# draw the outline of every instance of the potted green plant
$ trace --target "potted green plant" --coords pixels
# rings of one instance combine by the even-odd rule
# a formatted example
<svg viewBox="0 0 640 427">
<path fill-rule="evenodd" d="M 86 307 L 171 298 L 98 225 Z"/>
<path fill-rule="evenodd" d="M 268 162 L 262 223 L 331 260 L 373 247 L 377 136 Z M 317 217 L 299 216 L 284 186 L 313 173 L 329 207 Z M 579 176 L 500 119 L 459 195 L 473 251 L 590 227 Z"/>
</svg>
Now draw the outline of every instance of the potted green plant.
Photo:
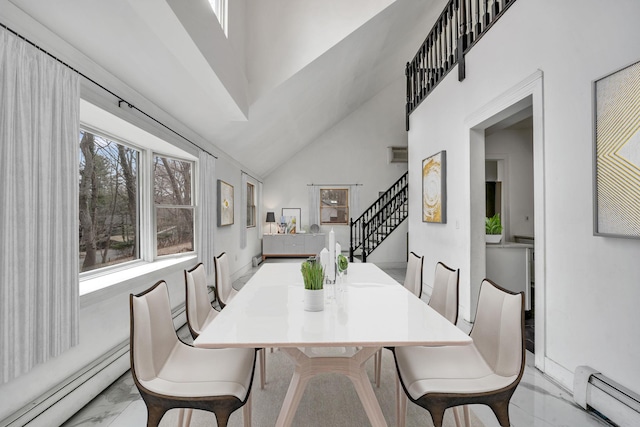
<svg viewBox="0 0 640 427">
<path fill-rule="evenodd" d="M 303 262 L 301 266 L 301 272 L 303 277 L 304 287 L 304 309 L 307 311 L 321 311 L 324 307 L 324 291 L 323 287 L 324 277 L 324 271 L 321 263 L 314 259 L 310 259 Z"/>
<path fill-rule="evenodd" d="M 499 243 L 502 238 L 502 232 L 503 228 L 501 222 L 500 215 L 501 214 L 497 213 L 491 217 L 485 217 L 485 239 L 487 243 Z"/>
</svg>

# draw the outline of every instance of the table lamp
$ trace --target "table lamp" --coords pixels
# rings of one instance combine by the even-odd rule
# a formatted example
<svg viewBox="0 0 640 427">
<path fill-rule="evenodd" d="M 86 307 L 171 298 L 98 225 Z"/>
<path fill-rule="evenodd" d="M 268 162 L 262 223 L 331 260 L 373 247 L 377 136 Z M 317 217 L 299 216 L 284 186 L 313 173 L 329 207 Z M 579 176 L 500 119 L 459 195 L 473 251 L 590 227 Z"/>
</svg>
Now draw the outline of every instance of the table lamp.
<svg viewBox="0 0 640 427">
<path fill-rule="evenodd" d="M 270 234 L 274 234 L 272 232 L 272 228 L 271 223 L 275 223 L 275 217 L 274 212 L 267 212 L 266 221 L 268 223 L 270 223 Z"/>
</svg>

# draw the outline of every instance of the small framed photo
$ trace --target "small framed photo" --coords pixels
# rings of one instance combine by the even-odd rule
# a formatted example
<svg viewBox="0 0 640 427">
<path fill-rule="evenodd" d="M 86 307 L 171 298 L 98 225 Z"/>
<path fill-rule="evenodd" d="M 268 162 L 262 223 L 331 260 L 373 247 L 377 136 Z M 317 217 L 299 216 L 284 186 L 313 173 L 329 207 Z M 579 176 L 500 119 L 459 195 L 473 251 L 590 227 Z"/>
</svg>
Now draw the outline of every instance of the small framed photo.
<svg viewBox="0 0 640 427">
<path fill-rule="evenodd" d="M 282 208 L 282 214 L 281 223 L 284 224 L 285 234 L 295 234 L 301 230 L 301 208 Z"/>
<path fill-rule="evenodd" d="M 422 218 L 423 222 L 439 223 L 446 223 L 446 151 L 443 150 L 435 154 L 424 159 L 422 163 Z"/>
</svg>

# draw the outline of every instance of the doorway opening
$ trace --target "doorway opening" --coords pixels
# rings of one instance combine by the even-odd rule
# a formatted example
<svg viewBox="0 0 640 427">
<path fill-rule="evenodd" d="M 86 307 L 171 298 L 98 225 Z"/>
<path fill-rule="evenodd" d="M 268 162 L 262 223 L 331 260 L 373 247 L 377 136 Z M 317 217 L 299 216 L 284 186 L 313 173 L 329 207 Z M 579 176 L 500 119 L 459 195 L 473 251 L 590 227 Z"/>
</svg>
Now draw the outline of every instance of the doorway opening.
<svg viewBox="0 0 640 427">
<path fill-rule="evenodd" d="M 530 76 L 470 115 L 465 121 L 469 131 L 469 167 L 470 263 L 469 280 L 471 317 L 476 311 L 480 285 L 486 276 L 505 288 L 524 291 L 529 348 L 535 351 L 535 364 L 538 369 L 545 371 L 545 215 L 544 145 L 543 134 L 543 100 L 542 71 L 537 71 Z M 485 219 L 489 211 L 500 214 L 503 227 L 501 244 L 485 243 Z M 502 270 L 500 262 L 509 269 L 516 279 L 501 277 L 495 272 Z M 525 168 L 523 159 L 529 159 Z"/>
<path fill-rule="evenodd" d="M 534 227 L 535 221 L 533 171 L 533 131 L 532 108 L 528 107 L 523 110 L 485 129 L 485 217 L 490 218 L 497 213 L 502 220 L 502 239 L 499 244 L 487 244 L 486 253 L 486 277 L 508 289 L 517 292 L 525 292 L 525 341 L 527 350 L 535 354 L 535 281 L 534 266 L 535 248 Z"/>
</svg>

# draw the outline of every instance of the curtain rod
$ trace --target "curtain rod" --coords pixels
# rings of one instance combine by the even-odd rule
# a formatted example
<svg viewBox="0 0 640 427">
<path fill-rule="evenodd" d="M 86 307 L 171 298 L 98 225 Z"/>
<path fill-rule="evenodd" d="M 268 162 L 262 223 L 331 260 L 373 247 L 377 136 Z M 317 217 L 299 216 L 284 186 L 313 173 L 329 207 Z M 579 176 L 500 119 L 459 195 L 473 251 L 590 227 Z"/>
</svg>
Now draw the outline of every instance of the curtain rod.
<svg viewBox="0 0 640 427">
<path fill-rule="evenodd" d="M 313 184 L 307 184 L 307 186 L 363 186 L 363 184 L 324 184 L 315 184 L 311 183 Z"/>
<path fill-rule="evenodd" d="M 241 174 L 242 173 L 252 178 L 258 182 L 262 184 L 264 184 L 263 181 L 262 181 L 248 173 L 243 170 L 241 170 Z"/>
<path fill-rule="evenodd" d="M 181 134 L 153 117 L 132 104 L 97 82 L 47 51 L 38 45 L 15 31 L 4 24 L 0 22 L 0 26 L 39 50 L 87 80 L 110 94 L 118 99 L 118 105 L 120 108 L 123 103 L 128 107 L 137 111 L 186 141 L 195 147 L 218 159 L 218 157 L 211 153 Z"/>
</svg>

